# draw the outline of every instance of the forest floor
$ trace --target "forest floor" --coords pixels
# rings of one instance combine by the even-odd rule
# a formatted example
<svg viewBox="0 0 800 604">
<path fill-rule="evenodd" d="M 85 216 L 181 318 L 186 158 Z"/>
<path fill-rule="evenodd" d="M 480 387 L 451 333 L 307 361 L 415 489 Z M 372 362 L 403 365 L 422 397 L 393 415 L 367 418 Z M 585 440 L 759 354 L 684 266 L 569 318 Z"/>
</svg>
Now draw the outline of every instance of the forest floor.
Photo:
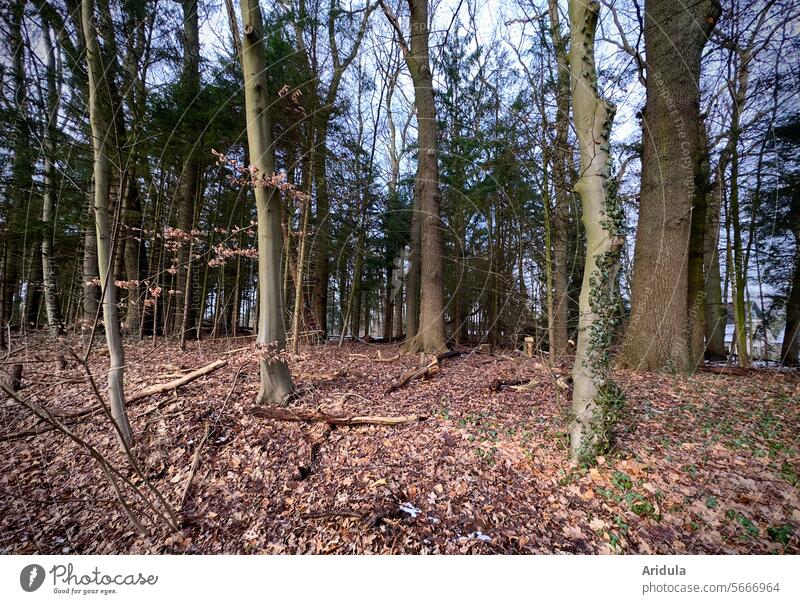
<svg viewBox="0 0 800 604">
<path fill-rule="evenodd" d="M 0 553 L 647 553 L 800 553 L 800 376 L 793 372 L 759 371 L 745 376 L 698 373 L 694 376 L 616 372 L 627 397 L 614 450 L 589 469 L 568 462 L 568 392 L 544 363 L 512 353 L 489 355 L 470 352 L 442 361 L 440 371 L 427 380 L 415 380 L 391 394 L 383 393 L 401 374 L 419 366 L 419 357 L 402 355 L 390 362 L 371 361 L 379 351 L 384 359 L 398 355 L 397 346 L 349 343 L 305 348 L 289 361 L 297 385 L 306 391 L 290 408 L 344 415 L 423 415 L 426 419 L 396 426 L 344 426 L 265 419 L 252 414 L 259 381 L 257 360 L 245 351 L 225 354 L 249 343 L 243 339 L 194 342 L 184 354 L 173 344 L 145 342 L 127 345 L 126 394 L 169 380 L 221 358 L 225 366 L 174 391 L 138 400 L 128 407 L 140 459 L 152 483 L 176 510 L 196 458 L 196 470 L 183 506 L 176 512 L 182 529 L 173 533 L 154 523 L 151 536 L 137 534 L 96 461 L 84 449 L 57 431 L 8 440 L 4 435 L 42 425 L 16 400 L 0 404 Z M 78 362 L 68 357 L 67 369 L 55 370 L 56 346 L 32 337 L 4 363 L 24 362 L 22 397 L 36 400 L 50 411 L 63 413 L 95 403 Z M 139 486 L 104 416 L 96 415 L 69 426 Z M 107 357 L 99 345 L 89 364 L 102 392 Z M 534 381 L 525 391 L 490 390 L 495 379 Z M 124 495 L 139 519 L 147 510 L 127 486 Z M 195 455 L 208 429 L 210 436 Z"/>
</svg>

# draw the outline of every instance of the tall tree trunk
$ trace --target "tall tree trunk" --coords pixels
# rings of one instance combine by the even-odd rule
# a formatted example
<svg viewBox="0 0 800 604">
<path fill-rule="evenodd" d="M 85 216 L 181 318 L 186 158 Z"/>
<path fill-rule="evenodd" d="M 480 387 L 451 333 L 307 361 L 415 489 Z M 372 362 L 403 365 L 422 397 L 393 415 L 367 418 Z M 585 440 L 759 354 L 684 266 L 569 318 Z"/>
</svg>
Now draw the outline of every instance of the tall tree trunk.
<svg viewBox="0 0 800 604">
<path fill-rule="evenodd" d="M 784 365 L 796 367 L 800 364 L 800 193 L 795 189 L 793 194 L 791 218 L 792 222 L 792 229 L 795 241 L 795 252 L 794 267 L 786 309 L 786 321 L 781 352 L 781 360 Z"/>
<path fill-rule="evenodd" d="M 726 217 L 732 230 L 733 240 L 729 240 L 730 254 L 732 261 L 730 265 L 734 322 L 734 339 L 738 365 L 743 368 L 749 365 L 747 316 L 749 315 L 746 299 L 747 267 L 744 258 L 739 207 L 739 185 L 740 169 L 739 142 L 741 134 L 741 109 L 745 98 L 734 95 L 731 111 L 731 123 L 729 144 L 730 156 L 730 189 Z M 738 89 L 746 90 L 749 77 L 749 63 L 752 56 L 747 52 L 739 57 L 740 64 L 737 70 L 739 78 Z"/>
<path fill-rule="evenodd" d="M 327 147 L 328 117 L 323 117 L 324 123 L 316 131 L 314 160 L 316 200 L 315 227 L 312 268 L 313 272 L 311 299 L 312 311 L 314 315 L 323 340 L 326 340 L 328 332 L 327 314 L 328 302 L 328 283 L 330 274 L 329 248 L 330 244 L 329 237 L 330 204 L 326 174 L 327 166 Z"/>
<path fill-rule="evenodd" d="M 307 232 L 310 210 L 310 206 L 313 178 L 313 150 L 308 149 L 308 163 L 304 170 L 305 188 L 305 195 L 302 201 L 300 224 L 298 260 L 295 281 L 295 289 L 292 331 L 292 352 L 297 354 L 299 350 L 300 328 L 303 317 L 304 299 L 303 283 L 306 251 Z"/>
<path fill-rule="evenodd" d="M 42 238 L 42 270 L 46 312 L 49 333 L 53 338 L 61 335 L 64 330 L 59 306 L 53 254 L 53 238 L 56 230 L 53 215 L 54 190 L 56 185 L 54 160 L 55 156 L 54 134 L 57 129 L 59 102 L 58 86 L 56 68 L 56 52 L 51 38 L 49 24 L 45 21 L 43 25 L 43 37 L 47 54 L 46 67 L 47 93 L 47 120 L 43 145 L 44 151 L 44 188 L 42 206 L 42 223 L 48 227 Z"/>
<path fill-rule="evenodd" d="M 124 355 L 118 314 L 116 289 L 111 272 L 113 257 L 111 214 L 109 204 L 109 146 L 112 145 L 109 98 L 105 92 L 105 72 L 95 29 L 93 0 L 82 0 L 82 23 L 84 38 L 86 43 L 87 68 L 89 79 L 89 113 L 92 133 L 94 157 L 94 209 L 97 243 L 97 257 L 102 298 L 104 326 L 110 361 L 108 385 L 112 416 L 118 428 L 120 437 L 129 447 L 132 443 L 132 435 L 126 412 L 124 393 Z"/>
<path fill-rule="evenodd" d="M 406 349 L 413 352 L 421 351 L 431 353 L 439 352 L 446 349 L 444 316 L 443 251 L 440 206 L 436 113 L 429 53 L 428 0 L 408 0 L 411 18 L 410 27 L 410 45 L 406 44 L 397 19 L 385 3 L 380 3 L 400 38 L 406 62 L 413 81 L 418 125 L 418 161 L 414 197 L 417 201 L 421 235 L 420 254 L 420 303 L 419 324 L 416 334 L 411 333 L 412 315 L 409 307 Z M 414 298 L 413 277 L 410 273 L 408 284 L 408 300 Z M 412 217 L 412 268 L 414 265 L 414 226 Z"/>
<path fill-rule="evenodd" d="M 648 370 L 668 368 L 681 371 L 692 368 L 687 332 L 688 312 L 688 260 L 692 209 L 700 144 L 701 119 L 699 101 L 700 58 L 708 35 L 720 12 L 719 4 L 714 0 L 703 0 L 678 9 L 671 0 L 645 0 L 644 33 L 647 64 L 646 102 L 643 114 L 643 143 L 640 205 L 634 258 L 632 292 L 632 313 L 621 354 L 622 365 Z"/>
<path fill-rule="evenodd" d="M 176 299 L 175 326 L 180 333 L 180 340 L 185 341 L 184 331 L 191 322 L 197 305 L 195 289 L 191 287 L 193 264 L 190 257 L 190 240 L 195 214 L 195 207 L 202 168 L 198 158 L 197 145 L 187 145 L 186 156 L 179 180 L 177 228 L 186 234 L 178 253 L 177 291 L 181 292 L 181 297 L 189 294 L 188 304 L 182 299 Z M 188 112 L 200 89 L 199 63 L 200 49 L 198 10 L 198 0 L 180 0 L 183 17 L 183 61 L 181 77 L 181 92 Z M 192 140 L 198 135 L 190 131 L 192 127 L 188 121 L 184 128 L 188 139 Z"/>
<path fill-rule="evenodd" d="M 620 250 L 623 243 L 621 232 L 623 222 L 622 213 L 611 178 L 611 161 L 609 151 L 609 139 L 614 110 L 598 93 L 597 78 L 593 48 L 600 4 L 595 0 L 569 0 L 569 10 L 572 38 L 569 59 L 571 77 L 573 117 L 580 153 L 581 175 L 573 189 L 581 198 L 587 241 L 583 280 L 579 303 L 579 329 L 575 360 L 572 373 L 574 384 L 572 407 L 574 418 L 570 428 L 572 459 L 589 462 L 608 446 L 613 427 L 615 408 L 620 396 L 610 377 L 609 349 L 614 333 L 618 308 L 616 286 Z"/>
<path fill-rule="evenodd" d="M 725 170 L 720 167 L 708 195 L 706 206 L 706 229 L 704 241 L 705 289 L 705 323 L 706 357 L 710 360 L 720 361 L 726 359 L 726 354 L 724 338 L 727 319 L 727 309 L 722 298 L 722 288 L 719 259 L 720 214 L 722 203 L 722 175 Z"/>
<path fill-rule="evenodd" d="M 557 68 L 556 133 L 552 156 L 553 168 L 552 175 L 555 187 L 555 202 L 551 216 L 552 266 L 552 282 L 550 295 L 552 296 L 552 321 L 550 325 L 550 341 L 551 359 L 566 355 L 568 342 L 568 288 L 569 276 L 568 263 L 569 213 L 570 197 L 567 164 L 572 154 L 568 137 L 570 93 L 570 79 L 566 43 L 561 32 L 557 0 L 548 0 L 548 7 L 551 39 L 555 50 Z"/>
<path fill-rule="evenodd" d="M 703 363 L 705 350 L 706 301 L 705 268 L 705 245 L 707 220 L 707 207 L 709 188 L 709 168 L 708 143 L 704 124 L 701 117 L 700 126 L 700 140 L 696 159 L 693 204 L 691 216 L 688 261 L 688 342 L 691 365 L 696 366 Z"/>
<path fill-rule="evenodd" d="M 25 0 L 12 0 L 8 5 L 9 28 L 8 37 L 11 59 L 11 83 L 13 96 L 12 107 L 12 124 L 14 140 L 13 146 L 11 200 L 5 219 L 4 248 L 2 279 L 0 287 L 0 341 L 4 342 L 6 330 L 12 320 L 14 299 L 19 285 L 20 266 L 22 259 L 20 242 L 27 226 L 23 221 L 23 211 L 27 204 L 32 184 L 32 167 L 35 163 L 34 148 L 30 140 L 27 85 L 25 67 L 25 50 L 27 46 L 23 38 L 23 27 Z"/>
<path fill-rule="evenodd" d="M 261 383 L 257 401 L 261 404 L 286 404 L 293 390 L 292 380 L 286 363 L 281 356 L 286 346 L 281 289 L 282 249 L 280 198 L 278 191 L 272 186 L 255 186 L 257 214 L 259 313 L 257 343 L 261 349 Z M 242 66 L 244 75 L 247 134 L 250 160 L 261 178 L 271 179 L 274 173 L 274 163 L 266 72 L 266 61 L 263 40 L 263 20 L 258 0 L 241 0 L 240 6 L 244 32 L 242 44 Z"/>
</svg>

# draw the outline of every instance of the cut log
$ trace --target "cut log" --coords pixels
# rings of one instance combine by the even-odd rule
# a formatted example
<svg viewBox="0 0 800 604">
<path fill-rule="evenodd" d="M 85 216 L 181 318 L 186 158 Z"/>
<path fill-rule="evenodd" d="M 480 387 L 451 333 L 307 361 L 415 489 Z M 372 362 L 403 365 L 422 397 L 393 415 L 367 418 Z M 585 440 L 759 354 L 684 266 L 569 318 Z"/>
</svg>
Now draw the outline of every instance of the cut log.
<svg viewBox="0 0 800 604">
<path fill-rule="evenodd" d="M 419 415 L 395 416 L 337 416 L 318 411 L 292 410 L 280 407 L 255 407 L 251 409 L 251 414 L 257 417 L 284 421 L 303 422 L 323 422 L 333 425 L 341 426 L 356 425 L 381 425 L 390 426 L 420 421 L 424 421 L 428 417 Z"/>
<path fill-rule="evenodd" d="M 389 394 L 404 387 L 411 381 L 415 379 L 427 379 L 439 372 L 439 363 L 435 359 L 432 363 L 419 369 L 406 373 L 396 382 L 392 384 L 385 390 L 385 394 Z"/>
<path fill-rule="evenodd" d="M 533 357 L 535 353 L 535 338 L 531 336 L 526 336 L 524 339 L 524 345 L 525 355 L 529 358 Z"/>
</svg>

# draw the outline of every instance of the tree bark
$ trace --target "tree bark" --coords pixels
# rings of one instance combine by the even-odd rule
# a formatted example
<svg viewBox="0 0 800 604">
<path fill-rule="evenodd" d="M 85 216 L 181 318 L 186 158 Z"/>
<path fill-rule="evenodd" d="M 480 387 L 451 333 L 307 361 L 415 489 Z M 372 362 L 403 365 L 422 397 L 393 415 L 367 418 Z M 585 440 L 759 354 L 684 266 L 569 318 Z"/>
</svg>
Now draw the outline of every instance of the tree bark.
<svg viewBox="0 0 800 604">
<path fill-rule="evenodd" d="M 187 113 L 200 90 L 199 62 L 200 54 L 198 7 L 198 0 L 180 0 L 183 14 L 183 63 L 181 77 L 181 94 L 185 100 Z M 177 228 L 190 237 L 194 225 L 195 207 L 202 168 L 197 155 L 197 143 L 188 147 L 178 186 L 178 195 L 179 203 L 177 221 Z M 195 288 L 191 287 L 193 264 L 190 257 L 191 242 L 186 236 L 178 252 L 177 289 L 182 297 L 189 295 L 189 300 L 176 299 L 175 325 L 180 334 L 180 341 L 185 342 L 185 331 L 191 323 L 196 309 Z M 192 126 L 188 122 L 184 127 L 187 139 L 191 140 L 197 135 L 193 132 L 189 132 Z"/>
<path fill-rule="evenodd" d="M 53 207 L 55 182 L 55 147 L 54 134 L 57 128 L 59 101 L 56 67 L 56 52 L 51 37 L 49 24 L 45 21 L 43 25 L 43 35 L 46 51 L 47 108 L 48 114 L 43 145 L 44 151 L 44 188 L 42 206 L 42 222 L 49 227 L 42 239 L 42 270 L 48 328 L 51 337 L 56 337 L 62 334 L 64 330 L 58 299 L 52 244 L 55 228 L 55 222 L 51 226 Z"/>
<path fill-rule="evenodd" d="M 282 242 L 280 199 L 278 191 L 273 186 L 255 186 L 257 214 L 259 312 L 257 341 L 262 353 L 260 361 L 261 383 L 257 399 L 258 404 L 286 404 L 293 390 L 292 380 L 287 364 L 280 355 L 285 351 L 286 341 L 281 290 Z M 244 78 L 247 133 L 250 162 L 258 171 L 258 177 L 270 180 L 274 174 L 274 162 L 266 71 L 267 67 L 263 42 L 264 31 L 261 11 L 258 0 L 241 0 L 240 6 L 244 32 L 242 44 L 242 65 Z"/>
<path fill-rule="evenodd" d="M 692 368 L 687 332 L 689 314 L 687 301 L 689 288 L 688 261 L 692 206 L 695 193 L 697 159 L 700 153 L 700 127 L 699 86 L 701 53 L 720 10 L 717 0 L 704 0 L 676 10 L 675 3 L 668 0 L 646 0 L 644 15 L 644 34 L 647 64 L 646 101 L 642 119 L 643 131 L 642 176 L 638 228 L 635 247 L 632 289 L 632 311 L 620 358 L 622 365 L 646 370 L 671 369 L 681 371 Z"/>
<path fill-rule="evenodd" d="M 721 181 L 723 169 L 718 168 L 718 173 L 708 195 L 706 206 L 706 228 L 704 242 L 705 298 L 705 325 L 706 359 L 719 361 L 725 360 L 726 356 L 724 337 L 727 320 L 727 309 L 722 300 L 722 289 L 719 258 L 720 213 L 722 202 L 722 185 Z"/>
<path fill-rule="evenodd" d="M 790 219 L 795 242 L 795 254 L 794 267 L 786 309 L 786 321 L 781 352 L 781 360 L 783 365 L 796 367 L 800 365 L 800 193 L 796 188 L 793 193 Z"/>
<path fill-rule="evenodd" d="M 13 0 L 8 7 L 9 26 L 8 39 L 11 57 L 10 81 L 13 98 L 11 105 L 13 135 L 14 139 L 11 172 L 12 180 L 10 205 L 5 216 L 3 269 L 0 289 L 0 342 L 5 342 L 5 333 L 12 320 L 14 299 L 19 286 L 19 279 L 22 250 L 20 245 L 21 235 L 27 225 L 21 224 L 24 218 L 22 212 L 26 205 L 32 184 L 32 167 L 35 163 L 34 147 L 31 143 L 28 110 L 28 99 L 27 80 L 25 68 L 25 53 L 26 45 L 23 36 L 23 22 L 26 2 L 22 0 Z"/>
<path fill-rule="evenodd" d="M 572 373 L 574 384 L 572 404 L 574 419 L 570 427 L 572 459 L 579 461 L 589 461 L 608 447 L 613 426 L 613 396 L 617 390 L 610 379 L 609 347 L 614 334 L 618 308 L 616 287 L 619 253 L 623 243 L 621 234 L 622 214 L 611 180 L 611 162 L 609 150 L 609 138 L 614 109 L 599 96 L 593 48 L 600 4 L 596 1 L 570 0 L 569 9 L 572 38 L 569 59 L 571 77 L 573 118 L 579 145 L 581 172 L 573 190 L 581 197 L 587 242 L 583 279 L 579 303 L 579 326 L 575 360 Z"/>
<path fill-rule="evenodd" d="M 548 0 L 551 39 L 554 47 L 557 66 L 556 133 L 552 158 L 552 176 L 555 187 L 555 202 L 550 220 L 552 227 L 551 231 L 552 251 L 552 321 L 550 327 L 550 340 L 551 358 L 555 359 L 567 354 L 568 336 L 568 284 L 569 280 L 568 259 L 569 215 L 570 195 L 567 166 L 571 153 L 568 136 L 570 93 L 570 85 L 567 46 L 561 31 L 557 0 Z"/>
<path fill-rule="evenodd" d="M 110 359 L 108 385 L 112 416 L 117 426 L 120 437 L 128 446 L 132 446 L 132 435 L 126 412 L 124 393 L 124 355 L 118 314 L 116 288 L 112 273 L 113 265 L 112 225 L 109 204 L 109 147 L 112 143 L 109 99 L 105 91 L 105 75 L 100 47 L 95 29 L 93 0 L 82 0 L 82 27 L 86 45 L 87 67 L 89 79 L 89 112 L 93 142 L 94 166 L 94 210 L 97 244 L 97 258 L 100 281 L 105 333 Z"/>
<path fill-rule="evenodd" d="M 705 274 L 705 245 L 707 220 L 707 207 L 709 187 L 709 168 L 708 145 L 704 124 L 701 117 L 700 124 L 700 139 L 696 159 L 693 204 L 691 215 L 688 260 L 688 343 L 691 366 L 697 366 L 703 364 L 705 353 L 706 297 Z"/>
<path fill-rule="evenodd" d="M 406 44 L 397 19 L 385 3 L 380 2 L 399 38 L 407 65 L 413 81 L 418 125 L 418 161 L 414 195 L 418 210 L 412 218 L 412 268 L 414 264 L 414 217 L 419 214 L 421 240 L 420 249 L 420 303 L 419 324 L 416 334 L 411 334 L 412 320 L 412 307 L 408 308 L 406 350 L 414 352 L 438 353 L 446 349 L 444 318 L 443 251 L 440 211 L 438 156 L 436 113 L 429 53 L 428 0 L 408 0 L 411 18 L 410 46 Z M 409 274 L 407 299 L 414 299 L 413 275 Z"/>
</svg>

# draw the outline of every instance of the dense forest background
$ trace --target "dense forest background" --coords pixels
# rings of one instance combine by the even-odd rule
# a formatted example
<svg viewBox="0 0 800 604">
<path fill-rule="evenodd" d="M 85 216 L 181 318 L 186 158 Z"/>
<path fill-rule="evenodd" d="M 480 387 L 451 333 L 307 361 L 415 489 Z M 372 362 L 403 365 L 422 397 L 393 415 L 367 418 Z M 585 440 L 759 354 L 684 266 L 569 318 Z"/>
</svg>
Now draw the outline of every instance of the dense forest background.
<svg viewBox="0 0 800 604">
<path fill-rule="evenodd" d="M 580 203 L 572 189 L 578 170 L 575 130 L 567 125 L 569 100 L 563 98 L 566 65 L 558 57 L 570 40 L 561 6 L 519 0 L 480 7 L 473 2 L 439 2 L 430 11 L 430 53 L 436 117 L 446 334 L 450 341 L 512 345 L 533 334 L 538 348 L 562 351 L 575 338 L 585 242 Z M 96 13 L 102 75 L 111 108 L 110 190 L 114 243 L 113 268 L 124 332 L 132 337 L 241 335 L 255 329 L 256 286 L 253 191 L 216 160 L 215 151 L 242 165 L 248 164 L 242 73 L 224 2 L 97 2 Z M 418 132 L 412 86 L 398 38 L 376 4 L 303 1 L 266 4 L 266 70 L 277 174 L 310 197 L 307 220 L 295 199 L 282 205 L 284 300 L 287 327 L 292 325 L 295 295 L 301 294 L 300 337 L 367 336 L 387 339 L 405 334 L 416 280 L 412 220 Z M 797 361 L 794 279 L 796 222 L 796 40 L 791 2 L 725 3 L 702 53 L 699 92 L 705 154 L 698 182 L 707 200 L 703 269 L 707 356 Z M 98 293 L 92 206 L 92 151 L 80 2 L 12 2 L 2 11 L 5 47 L 2 77 L 3 323 L 21 331 L 42 326 L 79 331 L 94 323 Z M 694 129 L 680 110 L 657 125 L 643 121 L 647 59 L 642 5 L 619 1 L 602 8 L 597 55 L 601 94 L 618 107 L 610 142 L 614 176 L 624 218 L 618 333 L 621 338 L 636 300 L 634 248 L 638 233 L 654 254 L 642 257 L 640 273 L 654 272 L 663 283 L 676 284 L 671 245 L 686 257 L 688 242 L 672 240 L 669 220 L 661 232 L 641 222 L 655 219 L 639 208 L 643 137 L 679 148 L 681 129 Z M 677 332 L 683 318 L 662 319 L 674 309 L 657 287 L 647 287 L 640 310 Z M 658 73 L 662 88 L 677 90 L 678 75 Z M 668 188 L 660 193 L 664 216 L 675 202 Z M 663 366 L 669 354 L 659 353 L 646 365 Z M 42 251 L 54 268 L 43 274 Z"/>
<path fill-rule="evenodd" d="M 136 464 L 137 428 L 128 415 L 129 385 L 145 350 L 204 354 L 219 345 L 257 356 L 260 386 L 253 398 L 274 416 L 292 400 L 305 400 L 296 369 L 316 355 L 337 370 L 349 342 L 392 344 L 391 358 L 349 355 L 380 363 L 421 357 L 393 388 L 434 377 L 443 362 L 469 351 L 539 359 L 573 403 L 567 419 L 571 459 L 591 464 L 611 449 L 632 377 L 614 378 L 616 370 L 665 371 L 687 377 L 698 369 L 740 375 L 770 367 L 800 365 L 800 113 L 798 109 L 798 6 L 789 0 L 700 0 L 688 6 L 666 1 L 440 0 L 5 0 L 0 11 L 0 339 L 11 377 L 2 389 L 36 419 L 61 432 L 85 410 L 71 410 L 58 421 L 24 393 L 22 350 L 37 338 L 54 351 L 56 372 L 80 365 L 109 420 L 130 462 Z M 527 376 L 493 382 L 492 392 L 527 384 Z M 4 435 L 28 438 L 30 426 Z"/>
</svg>

